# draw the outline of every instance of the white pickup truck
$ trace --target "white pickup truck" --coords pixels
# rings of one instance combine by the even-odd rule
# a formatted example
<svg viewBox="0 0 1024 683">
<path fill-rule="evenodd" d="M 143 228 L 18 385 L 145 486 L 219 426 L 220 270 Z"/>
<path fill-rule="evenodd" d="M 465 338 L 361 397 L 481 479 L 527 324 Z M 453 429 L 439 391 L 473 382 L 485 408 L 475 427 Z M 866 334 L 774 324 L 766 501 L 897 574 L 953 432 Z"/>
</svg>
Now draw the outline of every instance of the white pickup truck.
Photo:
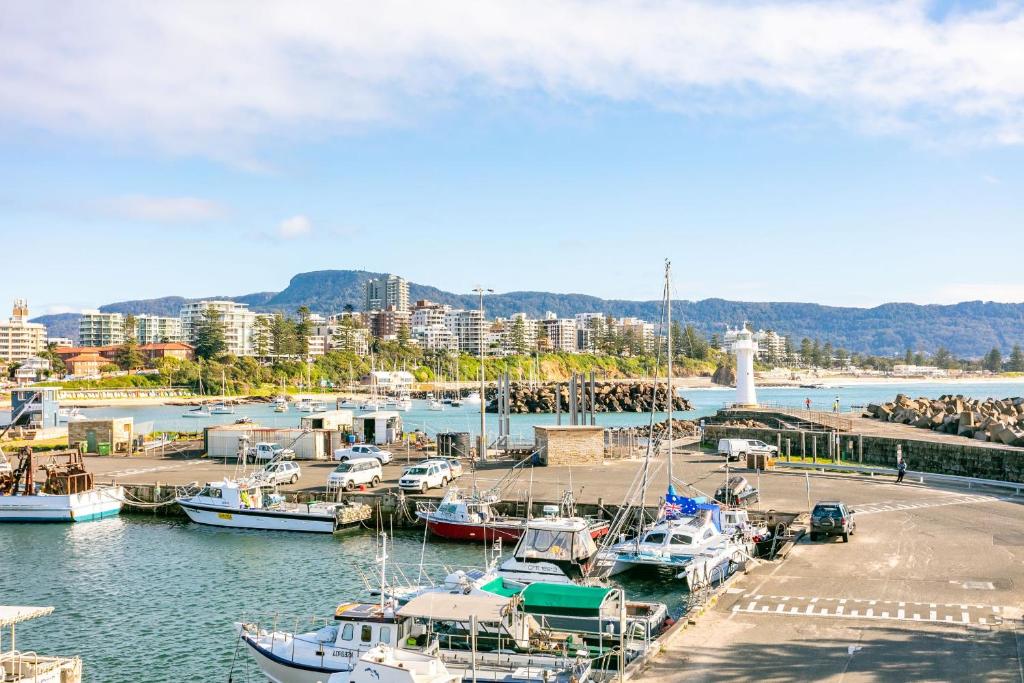
<svg viewBox="0 0 1024 683">
<path fill-rule="evenodd" d="M 246 462 L 268 462 L 275 459 L 280 460 L 292 459 L 295 452 L 291 449 L 285 449 L 275 443 L 261 442 L 247 449 L 246 454 Z"/>
</svg>

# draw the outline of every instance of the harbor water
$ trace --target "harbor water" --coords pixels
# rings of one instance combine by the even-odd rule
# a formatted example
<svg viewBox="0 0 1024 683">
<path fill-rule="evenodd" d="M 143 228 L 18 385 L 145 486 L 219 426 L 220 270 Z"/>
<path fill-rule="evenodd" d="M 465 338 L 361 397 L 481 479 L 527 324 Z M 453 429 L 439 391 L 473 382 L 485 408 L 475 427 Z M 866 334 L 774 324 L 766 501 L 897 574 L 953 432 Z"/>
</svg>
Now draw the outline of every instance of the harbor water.
<svg viewBox="0 0 1024 683">
<path fill-rule="evenodd" d="M 956 383 L 921 382 L 842 385 L 811 389 L 792 387 L 758 388 L 759 402 L 803 408 L 805 399 L 811 398 L 813 410 L 831 411 L 835 397 L 839 397 L 842 411 L 871 403 L 892 400 L 898 392 L 916 396 L 938 397 L 943 394 L 961 394 L 975 398 L 1016 396 L 1024 394 L 1024 378 L 1018 381 L 1002 382 Z M 234 415 L 213 415 L 202 418 L 181 417 L 187 409 L 180 406 L 101 407 L 81 409 L 83 415 L 99 417 L 133 417 L 136 425 L 151 423 L 154 431 L 200 431 L 207 425 L 228 424 L 243 416 L 250 417 L 260 425 L 271 427 L 295 427 L 304 414 L 291 410 L 287 413 L 275 413 L 270 405 L 261 403 L 238 406 Z M 448 431 L 479 432 L 479 408 L 475 406 L 445 407 L 444 411 L 429 411 L 424 400 L 413 401 L 413 408 L 401 414 L 406 431 L 420 429 L 429 434 Z M 682 389 L 679 393 L 689 400 L 694 409 L 675 415 L 679 418 L 698 419 L 702 416 L 710 415 L 734 399 L 735 388 L 712 388 L 708 389 Z M 518 414 L 510 417 L 512 437 L 532 439 L 532 426 L 539 424 L 555 424 L 555 414 Z M 598 413 L 598 424 L 611 427 L 648 424 L 650 413 Z M 489 416 L 488 430 L 493 439 L 496 435 L 496 420 Z"/>
<path fill-rule="evenodd" d="M 18 627 L 18 649 L 83 656 L 87 683 L 163 683 L 228 681 L 236 646 L 233 623 L 243 618 L 280 616 L 279 628 L 292 631 L 295 617 L 329 617 L 340 602 L 371 598 L 364 578 L 375 582 L 377 536 L 367 529 L 333 536 L 221 529 L 139 515 L 76 524 L 0 524 L 0 557 L 7 559 L 0 580 L 0 604 L 54 605 L 52 616 Z M 484 547 L 430 539 L 424 547 L 422 533 L 397 531 L 389 562 L 402 563 L 405 574 L 413 581 L 423 552 L 423 566 L 435 577 L 443 575 L 443 567 L 468 568 L 485 566 Z M 623 584 L 631 598 L 665 601 L 679 614 L 684 595 L 679 586 L 654 575 L 636 577 Z M 234 664 L 234 683 L 265 681 L 243 651 Z"/>
</svg>

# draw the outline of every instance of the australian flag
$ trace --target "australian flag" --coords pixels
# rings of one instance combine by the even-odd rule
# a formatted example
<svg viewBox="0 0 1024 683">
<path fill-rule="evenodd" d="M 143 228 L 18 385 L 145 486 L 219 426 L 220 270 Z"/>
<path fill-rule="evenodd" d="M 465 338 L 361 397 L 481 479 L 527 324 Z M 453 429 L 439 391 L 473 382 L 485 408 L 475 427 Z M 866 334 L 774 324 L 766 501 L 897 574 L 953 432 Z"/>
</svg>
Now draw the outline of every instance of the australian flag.
<svg viewBox="0 0 1024 683">
<path fill-rule="evenodd" d="M 691 516 L 697 513 L 698 509 L 698 504 L 695 499 L 677 495 L 673 485 L 669 485 L 666 495 L 663 512 L 665 519 L 677 519 L 684 516 Z"/>
</svg>

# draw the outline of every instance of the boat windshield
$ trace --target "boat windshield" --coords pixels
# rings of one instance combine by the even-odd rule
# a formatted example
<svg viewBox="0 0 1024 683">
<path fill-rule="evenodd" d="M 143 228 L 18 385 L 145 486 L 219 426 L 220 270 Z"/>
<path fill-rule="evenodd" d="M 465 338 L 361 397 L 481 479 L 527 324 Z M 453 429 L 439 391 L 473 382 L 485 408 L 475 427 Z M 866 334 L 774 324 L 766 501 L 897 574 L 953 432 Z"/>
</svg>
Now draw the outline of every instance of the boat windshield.
<svg viewBox="0 0 1024 683">
<path fill-rule="evenodd" d="M 218 487 L 213 487 L 207 486 L 202 489 L 198 495 L 200 496 L 214 498 L 222 498 L 222 490 Z"/>
<path fill-rule="evenodd" d="M 666 535 L 662 532 L 652 532 L 645 537 L 643 542 L 648 543 L 660 544 L 664 542 Z"/>
<path fill-rule="evenodd" d="M 679 545 L 689 545 L 693 543 L 693 538 L 690 536 L 682 534 L 673 534 L 671 538 L 671 543 Z"/>
<path fill-rule="evenodd" d="M 579 531 L 538 528 L 529 528 L 516 549 L 515 556 L 534 559 L 555 560 L 585 560 L 596 554 L 597 548 L 588 530 Z"/>
</svg>

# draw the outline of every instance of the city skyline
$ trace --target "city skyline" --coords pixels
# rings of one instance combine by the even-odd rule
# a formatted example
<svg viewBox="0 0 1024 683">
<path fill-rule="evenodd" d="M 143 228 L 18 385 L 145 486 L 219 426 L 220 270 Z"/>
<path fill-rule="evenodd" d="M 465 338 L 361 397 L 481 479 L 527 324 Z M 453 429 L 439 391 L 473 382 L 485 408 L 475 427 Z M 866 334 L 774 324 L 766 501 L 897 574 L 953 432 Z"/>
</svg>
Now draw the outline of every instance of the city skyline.
<svg viewBox="0 0 1024 683">
<path fill-rule="evenodd" d="M 317 9 L 109 4 L 66 8 L 37 3 L 9 8 L 0 35 L 7 47 L 0 60 L 0 236 L 24 257 L 6 262 L 0 302 L 27 296 L 35 314 L 76 311 L 116 301 L 174 295 L 194 298 L 283 289 L 294 273 L 334 268 L 403 273 L 409 280 L 464 294 L 480 283 L 499 292 L 541 290 L 632 300 L 658 299 L 662 258 L 676 263 L 675 298 L 792 301 L 863 307 L 889 302 L 1024 301 L 1015 261 L 1024 244 L 1019 218 L 1024 207 L 1019 45 L 1024 43 L 1024 9 L 995 3 L 943 1 L 916 3 L 647 3 L 537 3 L 516 14 L 497 2 L 387 12 L 329 5 Z M 76 275 L 76 284 L 43 275 L 46 270 Z"/>
</svg>

